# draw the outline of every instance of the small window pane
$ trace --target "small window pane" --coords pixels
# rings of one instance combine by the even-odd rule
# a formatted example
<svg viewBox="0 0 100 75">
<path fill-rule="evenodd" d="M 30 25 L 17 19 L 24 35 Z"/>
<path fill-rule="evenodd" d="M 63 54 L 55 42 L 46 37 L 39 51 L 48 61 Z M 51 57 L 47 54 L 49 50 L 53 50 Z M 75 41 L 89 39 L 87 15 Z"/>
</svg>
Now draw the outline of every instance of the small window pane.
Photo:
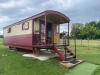
<svg viewBox="0 0 100 75">
<path fill-rule="evenodd" d="M 8 28 L 8 33 L 11 33 L 11 28 Z"/>
<path fill-rule="evenodd" d="M 57 25 L 55 25 L 54 28 L 55 33 L 58 33 L 59 31 L 59 26 Z"/>
<path fill-rule="evenodd" d="M 29 22 L 25 22 L 27 23 L 23 23 L 22 26 L 22 30 L 28 30 L 29 28 Z"/>
</svg>

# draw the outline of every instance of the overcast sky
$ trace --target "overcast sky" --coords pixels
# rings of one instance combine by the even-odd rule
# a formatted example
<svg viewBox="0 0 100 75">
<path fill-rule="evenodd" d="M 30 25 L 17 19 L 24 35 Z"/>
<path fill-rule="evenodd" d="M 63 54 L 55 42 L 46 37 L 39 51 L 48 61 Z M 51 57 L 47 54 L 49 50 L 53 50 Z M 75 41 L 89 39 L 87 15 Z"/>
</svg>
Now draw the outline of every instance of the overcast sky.
<svg viewBox="0 0 100 75">
<path fill-rule="evenodd" d="M 64 14 L 70 18 L 71 19 L 71 23 L 70 24 L 77 22 L 81 23 L 85 23 L 91 21 L 99 21 L 100 19 L 100 0 L 0 0 L 0 35 L 4 34 L 3 33 L 3 27 L 7 26 L 8 25 L 12 24 L 21 20 L 29 17 L 44 11 L 47 10 L 55 10 L 60 12 Z M 61 28 L 61 30 L 66 30 L 66 25 L 62 25 Z"/>
</svg>

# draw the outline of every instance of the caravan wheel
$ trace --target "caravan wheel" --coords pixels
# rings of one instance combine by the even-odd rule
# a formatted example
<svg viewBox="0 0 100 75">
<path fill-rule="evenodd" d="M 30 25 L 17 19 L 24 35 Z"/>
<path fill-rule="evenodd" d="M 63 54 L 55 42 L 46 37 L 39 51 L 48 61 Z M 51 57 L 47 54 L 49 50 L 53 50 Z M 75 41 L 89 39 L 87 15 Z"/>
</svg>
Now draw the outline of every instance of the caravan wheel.
<svg viewBox="0 0 100 75">
<path fill-rule="evenodd" d="M 33 55 L 36 56 L 40 55 L 39 54 L 39 49 L 35 48 L 33 51 Z"/>
<path fill-rule="evenodd" d="M 12 50 L 12 48 L 13 47 L 9 46 L 9 49 Z"/>
</svg>

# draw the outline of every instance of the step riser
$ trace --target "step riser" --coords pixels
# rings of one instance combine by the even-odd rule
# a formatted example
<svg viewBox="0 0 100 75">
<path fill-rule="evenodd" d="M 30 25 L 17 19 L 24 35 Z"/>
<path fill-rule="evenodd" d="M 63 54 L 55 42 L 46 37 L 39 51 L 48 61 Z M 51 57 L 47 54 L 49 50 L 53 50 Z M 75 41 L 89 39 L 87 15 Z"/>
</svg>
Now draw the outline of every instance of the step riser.
<svg viewBox="0 0 100 75">
<path fill-rule="evenodd" d="M 76 56 L 68 48 L 63 46 L 63 48 L 59 48 L 59 47 L 54 47 L 55 52 L 58 54 L 59 57 L 60 57 L 62 60 L 65 61 L 65 60 L 73 59 Z M 66 50 L 66 55 L 65 55 L 65 50 Z M 62 49 L 64 49 L 63 51 Z M 66 56 L 66 57 L 65 56 Z"/>
<path fill-rule="evenodd" d="M 66 55 L 70 56 L 74 56 L 72 52 L 68 51 L 66 51 Z M 60 49 L 57 49 L 64 55 L 65 55 L 65 51 Z"/>
</svg>

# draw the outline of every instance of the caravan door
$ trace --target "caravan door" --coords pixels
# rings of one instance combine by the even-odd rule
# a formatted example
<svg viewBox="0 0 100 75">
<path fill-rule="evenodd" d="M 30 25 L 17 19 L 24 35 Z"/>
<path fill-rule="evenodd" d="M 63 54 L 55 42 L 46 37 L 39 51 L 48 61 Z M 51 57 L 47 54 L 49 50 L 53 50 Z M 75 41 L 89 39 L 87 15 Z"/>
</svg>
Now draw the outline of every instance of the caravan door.
<svg viewBox="0 0 100 75">
<path fill-rule="evenodd" d="M 53 25 L 54 33 L 54 43 L 59 44 L 60 44 L 60 25 Z"/>
</svg>

